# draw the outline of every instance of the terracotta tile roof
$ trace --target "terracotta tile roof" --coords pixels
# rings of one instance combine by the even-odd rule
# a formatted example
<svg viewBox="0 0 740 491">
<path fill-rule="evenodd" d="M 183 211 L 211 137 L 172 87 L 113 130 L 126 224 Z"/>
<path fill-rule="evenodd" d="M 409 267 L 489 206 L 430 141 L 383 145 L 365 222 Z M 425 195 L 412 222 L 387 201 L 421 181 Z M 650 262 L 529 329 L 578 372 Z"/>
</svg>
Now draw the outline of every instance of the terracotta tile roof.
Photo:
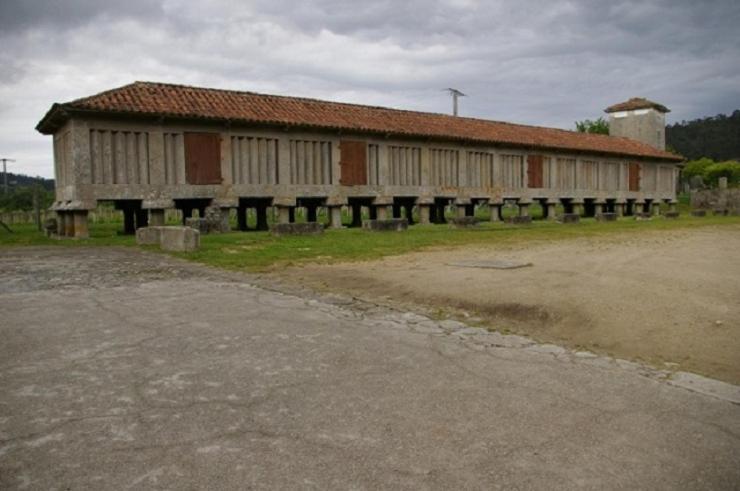
<svg viewBox="0 0 740 491">
<path fill-rule="evenodd" d="M 667 107 L 658 103 L 649 100 L 645 98 L 631 98 L 627 101 L 613 105 L 605 109 L 605 112 L 608 113 L 641 109 L 648 109 L 653 108 L 661 112 L 666 113 L 671 111 Z"/>
<path fill-rule="evenodd" d="M 113 114 L 143 117 L 178 118 L 310 128 L 453 141 L 462 141 L 531 148 L 611 154 L 615 155 L 681 161 L 681 157 L 629 139 L 550 128 L 530 126 L 470 118 L 292 97 L 147 82 L 137 82 L 92 96 L 53 106 L 36 127 L 42 133 L 52 133 L 74 112 Z"/>
</svg>

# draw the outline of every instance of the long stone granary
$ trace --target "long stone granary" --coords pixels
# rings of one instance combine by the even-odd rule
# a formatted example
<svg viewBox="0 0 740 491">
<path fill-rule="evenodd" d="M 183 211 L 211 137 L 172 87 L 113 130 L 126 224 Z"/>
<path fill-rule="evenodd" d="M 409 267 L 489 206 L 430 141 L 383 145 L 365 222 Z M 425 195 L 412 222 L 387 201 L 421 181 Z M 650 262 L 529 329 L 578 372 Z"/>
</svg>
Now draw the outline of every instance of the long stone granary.
<svg viewBox="0 0 740 491">
<path fill-rule="evenodd" d="M 559 202 L 569 211 L 593 210 L 616 212 L 651 211 L 651 207 L 662 202 L 675 203 L 681 156 L 664 151 L 664 106 L 639 98 L 608 108 L 613 133 L 609 136 L 452 116 L 307 99 L 148 82 L 137 82 L 96 95 L 52 106 L 36 128 L 43 134 L 53 135 L 56 190 L 54 209 L 58 212 L 60 233 L 81 237 L 87 235 L 87 212 L 103 201 L 113 201 L 123 211 L 128 232 L 138 226 L 163 223 L 165 208 L 181 208 L 185 215 L 209 205 L 238 210 L 240 228 L 246 228 L 245 208 L 256 208 L 260 227 L 266 227 L 266 208 L 276 207 L 279 222 L 290 222 L 295 206 L 307 207 L 309 220 L 314 219 L 316 206 L 328 207 L 331 226 L 340 226 L 340 206 L 352 206 L 355 223 L 359 218 L 359 206 L 368 206 L 372 217 L 383 218 L 417 206 L 421 223 L 444 221 L 443 206 L 456 204 L 459 215 L 471 215 L 474 203 L 488 203 L 493 207 L 492 220 L 500 219 L 500 206 L 506 201 L 516 202 L 524 215 L 529 204 L 538 201 L 551 218 Z"/>
</svg>

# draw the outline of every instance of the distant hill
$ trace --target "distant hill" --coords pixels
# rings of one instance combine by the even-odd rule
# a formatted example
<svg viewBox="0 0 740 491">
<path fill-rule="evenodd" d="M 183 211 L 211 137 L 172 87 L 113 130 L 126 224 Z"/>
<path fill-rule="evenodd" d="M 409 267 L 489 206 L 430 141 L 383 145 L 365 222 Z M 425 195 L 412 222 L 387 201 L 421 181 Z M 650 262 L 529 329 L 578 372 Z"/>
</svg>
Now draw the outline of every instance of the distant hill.
<svg viewBox="0 0 740 491">
<path fill-rule="evenodd" d="M 666 126 L 666 144 L 690 160 L 695 160 L 706 156 L 716 161 L 740 160 L 740 108 L 729 115 L 720 114 L 716 116 L 703 118 L 690 121 L 685 121 Z"/>
<path fill-rule="evenodd" d="M 54 190 L 55 183 L 54 180 L 36 176 L 37 177 L 30 176 L 23 174 L 15 174 L 8 171 L 8 183 L 10 189 L 27 187 L 39 184 L 45 189 L 49 191 Z M 2 186 L 2 176 L 0 175 L 0 186 Z M 2 169 L 0 169 L 1 174 Z"/>
</svg>

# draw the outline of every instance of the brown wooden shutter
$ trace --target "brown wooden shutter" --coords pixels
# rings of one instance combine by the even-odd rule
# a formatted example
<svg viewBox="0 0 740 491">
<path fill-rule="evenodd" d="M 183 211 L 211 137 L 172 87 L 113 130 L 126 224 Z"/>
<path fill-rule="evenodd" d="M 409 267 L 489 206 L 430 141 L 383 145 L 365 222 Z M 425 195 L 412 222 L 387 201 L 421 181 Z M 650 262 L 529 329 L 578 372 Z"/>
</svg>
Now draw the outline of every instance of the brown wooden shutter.
<svg viewBox="0 0 740 491">
<path fill-rule="evenodd" d="M 367 185 L 367 144 L 363 141 L 354 141 L 344 140 L 340 142 L 340 150 L 341 154 L 340 161 L 340 169 L 341 173 L 340 184 L 348 186 L 355 185 Z"/>
<path fill-rule="evenodd" d="M 527 166 L 528 188 L 543 188 L 543 165 L 544 157 L 541 155 L 529 155 L 527 159 L 528 167 Z"/>
<path fill-rule="evenodd" d="M 636 163 L 629 163 L 628 177 L 629 191 L 635 191 L 635 192 L 640 190 L 640 164 Z"/>
<path fill-rule="evenodd" d="M 196 185 L 221 184 L 222 180 L 221 173 L 221 141 L 219 133 L 203 133 L 185 132 L 184 137 L 186 178 L 186 183 Z"/>
</svg>

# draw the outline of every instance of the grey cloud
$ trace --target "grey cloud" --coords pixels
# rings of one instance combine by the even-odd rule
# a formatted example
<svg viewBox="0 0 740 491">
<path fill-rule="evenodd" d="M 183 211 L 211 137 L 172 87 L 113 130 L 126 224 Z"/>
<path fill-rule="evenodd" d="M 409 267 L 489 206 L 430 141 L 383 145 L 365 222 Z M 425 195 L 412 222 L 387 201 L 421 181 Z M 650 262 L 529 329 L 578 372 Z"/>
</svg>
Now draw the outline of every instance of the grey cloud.
<svg viewBox="0 0 740 491">
<path fill-rule="evenodd" d="M 14 101 L 0 108 L 0 152 L 11 153 L 35 172 L 50 175 L 48 138 L 35 134 L 32 128 L 52 102 L 72 99 L 140 79 L 155 80 L 324 98 L 431 111 L 449 111 L 450 102 L 442 88 L 454 85 L 470 95 L 461 101 L 462 114 L 501 120 L 572 128 L 574 120 L 598 117 L 605 106 L 632 96 L 647 96 L 672 107 L 671 120 L 689 119 L 740 108 L 739 1 L 553 1 L 417 0 L 377 2 L 257 0 L 239 3 L 228 0 L 180 0 L 112 2 L 75 0 L 57 3 L 34 1 L 0 3 L 0 16 L 13 27 L 0 32 L 0 62 L 12 69 L 0 76 L 0 99 Z"/>
<path fill-rule="evenodd" d="M 126 0 L 118 2 L 107 2 L 96 0 L 3 0 L 0 4 L 0 19 L 3 19 L 4 36 L 26 28 L 40 28 L 44 27 L 60 29 L 82 25 L 98 17 L 108 15 L 115 17 L 122 16 L 141 19 L 159 17 L 163 12 L 162 7 L 157 2 L 145 0 Z"/>
</svg>

